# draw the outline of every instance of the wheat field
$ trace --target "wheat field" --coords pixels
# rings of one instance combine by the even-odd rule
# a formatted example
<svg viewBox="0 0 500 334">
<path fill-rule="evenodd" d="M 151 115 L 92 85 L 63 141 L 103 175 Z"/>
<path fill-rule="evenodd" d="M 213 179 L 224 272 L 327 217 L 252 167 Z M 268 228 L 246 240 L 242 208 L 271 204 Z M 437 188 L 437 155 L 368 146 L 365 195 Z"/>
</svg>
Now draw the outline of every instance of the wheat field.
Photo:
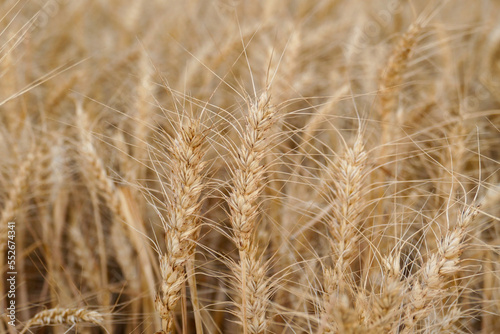
<svg viewBox="0 0 500 334">
<path fill-rule="evenodd" d="M 283 334 L 288 333 L 500 333 L 500 2 L 493 0 L 406 1 L 318 0 L 185 0 L 3 0 L 0 4 L 0 230 L 0 333 L 197 333 Z"/>
</svg>

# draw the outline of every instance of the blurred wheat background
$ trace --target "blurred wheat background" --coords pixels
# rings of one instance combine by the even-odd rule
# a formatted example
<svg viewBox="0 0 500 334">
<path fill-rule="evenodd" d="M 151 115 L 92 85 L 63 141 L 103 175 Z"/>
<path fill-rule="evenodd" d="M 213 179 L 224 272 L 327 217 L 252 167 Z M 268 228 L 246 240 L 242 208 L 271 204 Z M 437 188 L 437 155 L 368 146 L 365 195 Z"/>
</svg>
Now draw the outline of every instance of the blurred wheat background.
<svg viewBox="0 0 500 334">
<path fill-rule="evenodd" d="M 284 0 L 252 1 L 96 0 L 5 0 L 0 3 L 0 268 L 1 333 L 500 333 L 500 2 L 493 0 L 410 1 Z M 7 222 L 16 221 L 16 326 L 8 325 Z"/>
</svg>

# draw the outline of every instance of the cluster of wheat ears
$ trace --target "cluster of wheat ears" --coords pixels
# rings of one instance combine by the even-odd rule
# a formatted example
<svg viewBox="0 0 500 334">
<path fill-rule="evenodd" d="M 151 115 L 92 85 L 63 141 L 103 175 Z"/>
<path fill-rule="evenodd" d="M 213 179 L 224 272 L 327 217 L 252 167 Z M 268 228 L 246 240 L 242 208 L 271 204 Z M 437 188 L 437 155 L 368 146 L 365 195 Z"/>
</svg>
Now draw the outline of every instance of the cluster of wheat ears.
<svg viewBox="0 0 500 334">
<path fill-rule="evenodd" d="M 493 0 L 409 1 L 287 0 L 168 0 L 5 0 L 0 2 L 0 285 L 0 333 L 360 333 L 500 333 L 500 2 Z M 7 222 L 15 222 L 16 244 L 15 327 L 8 316 Z"/>
</svg>

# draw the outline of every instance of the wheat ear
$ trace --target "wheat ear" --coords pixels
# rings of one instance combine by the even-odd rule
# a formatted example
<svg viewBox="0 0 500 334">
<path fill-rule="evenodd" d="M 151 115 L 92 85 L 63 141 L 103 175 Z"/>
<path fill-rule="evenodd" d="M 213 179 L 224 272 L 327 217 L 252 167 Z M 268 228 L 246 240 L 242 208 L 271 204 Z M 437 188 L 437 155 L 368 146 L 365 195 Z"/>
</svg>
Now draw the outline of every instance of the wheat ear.
<svg viewBox="0 0 500 334">
<path fill-rule="evenodd" d="M 334 269 L 342 281 L 356 253 L 356 243 L 359 238 L 359 229 L 362 221 L 361 214 L 365 204 L 364 198 L 362 192 L 364 189 L 365 180 L 368 174 L 366 169 L 367 155 L 364 150 L 363 139 L 359 133 L 353 148 L 348 149 L 338 163 L 333 172 L 333 187 L 334 191 L 333 210 L 333 219 L 328 220 L 329 231 L 332 238 L 331 244 L 334 261 Z"/>
<path fill-rule="evenodd" d="M 443 237 L 438 244 L 438 251 L 431 255 L 419 272 L 420 280 L 414 282 L 410 295 L 411 301 L 407 307 L 404 324 L 405 326 L 402 333 L 411 333 L 419 321 L 425 317 L 431 310 L 431 302 L 444 295 L 445 278 L 457 273 L 459 269 L 460 257 L 465 247 L 465 239 L 471 223 L 479 212 L 476 206 L 468 206 L 459 216 L 458 221 L 454 228 Z"/>
<path fill-rule="evenodd" d="M 189 118 L 185 118 L 185 123 L 181 125 L 176 137 L 169 146 L 171 167 L 170 184 L 172 195 L 170 199 L 168 214 L 165 224 L 166 233 L 165 237 L 166 247 L 166 252 L 160 256 L 160 267 L 162 279 L 160 290 L 155 301 L 156 308 L 162 318 L 162 330 L 166 333 L 172 332 L 174 323 L 174 310 L 181 296 L 181 290 L 186 281 L 186 263 L 193 257 L 200 226 L 199 211 L 201 206 L 200 197 L 204 186 L 202 173 L 206 164 L 202 160 L 204 153 L 203 145 L 206 140 L 199 121 Z"/>
<path fill-rule="evenodd" d="M 421 24 L 415 23 L 410 26 L 405 34 L 401 38 L 391 55 L 383 73 L 381 79 L 379 86 L 380 96 L 380 113 L 383 121 L 387 120 L 390 115 L 397 109 L 398 99 L 399 94 L 401 91 L 401 86 L 403 82 L 403 77 L 412 53 L 418 40 L 423 28 Z"/>
<path fill-rule="evenodd" d="M 79 125 L 81 144 L 79 148 L 79 153 L 83 159 L 84 171 L 90 182 L 90 184 L 104 200 L 109 209 L 111 210 L 114 216 L 111 227 L 113 234 L 111 243 L 114 249 L 116 258 L 124 275 L 130 283 L 129 287 L 131 290 L 140 288 L 143 277 L 149 286 L 154 286 L 155 281 L 152 267 L 145 264 L 151 263 L 148 251 L 142 251 L 144 248 L 144 242 L 139 234 L 135 232 L 134 228 L 140 229 L 140 223 L 139 219 L 133 219 L 134 215 L 131 215 L 131 207 L 125 199 L 125 190 L 117 187 L 112 179 L 109 175 L 103 161 L 99 155 L 94 144 L 91 134 L 89 121 L 80 100 L 76 102 L 76 112 Z M 139 276 L 135 263 L 131 262 L 129 254 L 134 254 L 134 250 L 144 267 Z M 154 293 L 151 289 L 151 308 L 153 308 Z M 117 240 L 128 240 L 127 244 Z M 126 223 L 126 227 L 121 225 Z M 133 293 L 137 293 L 136 289 Z"/>
<path fill-rule="evenodd" d="M 266 169 L 260 164 L 269 148 L 268 132 L 276 119 L 276 109 L 270 105 L 270 97 L 264 92 L 257 101 L 249 105 L 245 132 L 242 138 L 242 144 L 236 152 L 236 170 L 233 176 L 233 188 L 228 200 L 230 211 L 230 219 L 234 233 L 234 239 L 239 251 L 240 262 L 236 266 L 237 278 L 241 291 L 240 319 L 242 323 L 244 333 L 264 333 L 267 328 L 266 314 L 268 301 L 268 286 L 265 276 L 265 268 L 257 254 L 256 247 L 253 236 L 256 227 L 259 210 L 258 200 L 262 187 L 261 183 Z"/>
<path fill-rule="evenodd" d="M 353 147 L 348 148 L 338 160 L 333 167 L 327 170 L 329 175 L 327 187 L 332 192 L 327 196 L 332 205 L 332 214 L 327 218 L 327 222 L 330 236 L 331 253 L 334 267 L 326 269 L 324 273 L 325 295 L 324 301 L 325 303 L 323 316 L 319 332 L 327 333 L 333 330 L 331 322 L 333 318 L 329 312 L 334 309 L 333 303 L 337 303 L 340 297 L 346 294 L 345 285 L 351 283 L 348 278 L 351 273 L 350 266 L 356 254 L 356 248 L 361 222 L 361 214 L 364 204 L 362 193 L 364 186 L 364 181 L 368 174 L 366 170 L 367 155 L 364 150 L 363 139 L 359 132 Z"/>
<path fill-rule="evenodd" d="M 83 278 L 83 282 L 89 286 L 94 291 L 99 291 L 100 285 L 99 275 L 95 275 L 98 270 L 98 266 L 91 247 L 89 247 L 84 235 L 75 221 L 69 224 L 68 235 L 72 245 L 71 250 L 76 258 L 76 263 L 80 266 L 81 270 L 80 274 Z"/>
<path fill-rule="evenodd" d="M 381 283 L 380 289 L 380 293 L 374 296 L 372 302 L 372 306 L 370 310 L 369 328 L 378 333 L 398 333 L 394 325 L 399 326 L 399 322 L 395 320 L 401 315 L 400 311 L 407 285 L 401 279 L 402 274 L 400 264 L 400 256 L 401 252 L 399 248 L 393 255 L 383 257 L 382 261 L 384 277 Z"/>
<path fill-rule="evenodd" d="M 101 326 L 104 317 L 98 312 L 85 309 L 71 309 L 53 308 L 38 313 L 32 318 L 28 322 L 20 333 L 21 334 L 26 333 L 29 328 L 33 326 L 44 326 L 58 324 L 66 324 L 73 325 L 79 323 L 87 323 Z"/>
</svg>

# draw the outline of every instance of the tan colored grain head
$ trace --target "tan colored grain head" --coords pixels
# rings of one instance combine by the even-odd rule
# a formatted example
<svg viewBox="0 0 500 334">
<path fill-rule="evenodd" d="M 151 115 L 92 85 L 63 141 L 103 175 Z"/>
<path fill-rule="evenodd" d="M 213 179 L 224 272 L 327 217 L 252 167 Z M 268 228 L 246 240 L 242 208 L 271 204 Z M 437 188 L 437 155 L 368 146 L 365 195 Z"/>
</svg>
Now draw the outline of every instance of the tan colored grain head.
<svg viewBox="0 0 500 334">
<path fill-rule="evenodd" d="M 26 333 L 29 328 L 35 326 L 45 326 L 57 324 L 63 324 L 72 325 L 80 323 L 86 323 L 90 324 L 101 325 L 103 321 L 103 315 L 96 311 L 92 311 L 85 309 L 75 309 L 53 308 L 38 313 L 28 321 L 24 328 L 20 333 L 22 334 Z"/>
</svg>

